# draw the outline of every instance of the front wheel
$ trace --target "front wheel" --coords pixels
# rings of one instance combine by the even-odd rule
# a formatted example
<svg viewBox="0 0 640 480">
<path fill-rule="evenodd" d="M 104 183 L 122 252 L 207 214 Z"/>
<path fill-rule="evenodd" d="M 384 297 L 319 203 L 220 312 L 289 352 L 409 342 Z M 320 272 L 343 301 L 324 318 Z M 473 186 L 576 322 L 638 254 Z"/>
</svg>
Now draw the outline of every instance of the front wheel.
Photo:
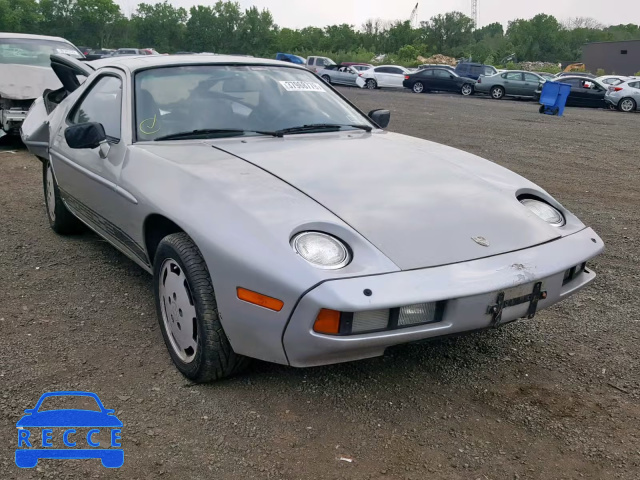
<svg viewBox="0 0 640 480">
<path fill-rule="evenodd" d="M 82 230 L 82 224 L 67 208 L 62 200 L 59 188 L 50 161 L 43 162 L 43 186 L 47 216 L 49 221 L 50 226 L 57 234 L 64 235 L 78 233 Z"/>
<path fill-rule="evenodd" d="M 626 113 L 632 112 L 636 110 L 637 106 L 633 98 L 624 98 L 619 102 L 618 107 L 619 110 Z"/>
<path fill-rule="evenodd" d="M 329 75 L 323 75 L 321 78 L 326 82 L 331 85 L 331 79 Z"/>
<path fill-rule="evenodd" d="M 472 94 L 473 92 L 473 86 L 470 84 L 464 84 L 461 89 L 461 94 L 464 96 L 468 96 Z"/>
<path fill-rule="evenodd" d="M 192 381 L 200 383 L 213 381 L 228 377 L 244 369 L 249 364 L 249 359 L 234 352 L 221 324 L 211 279 L 205 262 L 198 248 L 186 233 L 177 233 L 165 237 L 159 244 L 154 261 L 154 289 L 158 319 L 163 336 L 173 362 L 181 373 Z"/>
<path fill-rule="evenodd" d="M 412 89 L 414 93 L 423 93 L 424 91 L 424 86 L 422 82 L 417 82 L 413 85 Z"/>
<path fill-rule="evenodd" d="M 376 80 L 372 79 L 368 79 L 366 82 L 366 88 L 372 90 L 377 88 L 377 84 Z"/>
<path fill-rule="evenodd" d="M 499 86 L 492 87 L 490 96 L 494 99 L 499 100 L 503 98 L 505 94 L 505 92 L 504 88 Z"/>
</svg>

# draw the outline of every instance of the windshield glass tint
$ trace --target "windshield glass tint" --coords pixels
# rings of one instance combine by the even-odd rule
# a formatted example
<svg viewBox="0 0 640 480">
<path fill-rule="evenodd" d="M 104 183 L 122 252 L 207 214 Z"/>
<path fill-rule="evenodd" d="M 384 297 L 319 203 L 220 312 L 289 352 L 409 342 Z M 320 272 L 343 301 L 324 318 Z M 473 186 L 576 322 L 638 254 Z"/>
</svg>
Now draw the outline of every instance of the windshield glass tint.
<svg viewBox="0 0 640 480">
<path fill-rule="evenodd" d="M 76 58 L 82 58 L 81 53 L 72 45 L 67 43 L 49 40 L 9 38 L 2 38 L 0 41 L 0 64 L 17 64 L 50 67 L 50 54 L 66 54 Z"/>
<path fill-rule="evenodd" d="M 371 124 L 363 115 L 344 101 L 315 76 L 308 71 L 296 68 L 261 66 L 182 66 L 176 67 L 151 69 L 138 73 L 135 78 L 136 128 L 138 140 L 151 140 L 180 132 L 210 129 L 237 129 L 249 132 L 258 131 L 271 131 L 313 124 Z"/>
</svg>

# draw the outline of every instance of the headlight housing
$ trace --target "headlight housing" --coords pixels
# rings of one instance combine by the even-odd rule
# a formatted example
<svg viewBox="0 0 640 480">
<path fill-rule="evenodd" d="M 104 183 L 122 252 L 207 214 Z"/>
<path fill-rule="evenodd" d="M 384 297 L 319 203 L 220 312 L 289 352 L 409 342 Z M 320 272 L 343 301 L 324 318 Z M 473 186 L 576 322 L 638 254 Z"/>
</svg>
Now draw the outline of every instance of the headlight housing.
<svg viewBox="0 0 640 480">
<path fill-rule="evenodd" d="M 337 238 L 325 233 L 317 232 L 303 232 L 295 235 L 291 240 L 291 244 L 295 252 L 315 267 L 323 269 L 339 269 L 345 267 L 351 260 L 351 255 L 347 245 Z"/>
<path fill-rule="evenodd" d="M 565 219 L 561 212 L 549 204 L 537 199 L 529 198 L 524 198 L 519 201 L 539 217 L 551 225 L 559 228 L 565 224 Z"/>
</svg>

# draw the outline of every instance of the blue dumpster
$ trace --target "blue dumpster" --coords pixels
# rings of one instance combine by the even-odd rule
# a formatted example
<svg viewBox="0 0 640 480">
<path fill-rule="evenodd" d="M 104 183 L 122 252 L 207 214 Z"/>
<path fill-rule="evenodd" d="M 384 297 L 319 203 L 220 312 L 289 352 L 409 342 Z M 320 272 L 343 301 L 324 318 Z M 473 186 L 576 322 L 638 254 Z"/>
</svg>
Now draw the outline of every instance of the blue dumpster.
<svg viewBox="0 0 640 480">
<path fill-rule="evenodd" d="M 548 81 L 543 84 L 543 86 L 540 97 L 540 113 L 551 115 L 555 115 L 562 116 L 563 114 L 567 98 L 571 90 L 571 85 L 559 82 L 552 81 Z"/>
</svg>

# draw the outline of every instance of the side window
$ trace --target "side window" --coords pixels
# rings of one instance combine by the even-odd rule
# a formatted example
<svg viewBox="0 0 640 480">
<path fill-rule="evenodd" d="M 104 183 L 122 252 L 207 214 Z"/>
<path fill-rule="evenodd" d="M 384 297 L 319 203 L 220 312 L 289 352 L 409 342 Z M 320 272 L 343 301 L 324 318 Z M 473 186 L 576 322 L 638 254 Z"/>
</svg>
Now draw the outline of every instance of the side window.
<svg viewBox="0 0 640 480">
<path fill-rule="evenodd" d="M 472 66 L 471 69 L 473 75 L 483 75 L 484 73 L 484 69 L 480 66 Z"/>
<path fill-rule="evenodd" d="M 536 76 L 532 74 L 526 73 L 524 75 L 524 80 L 527 82 L 540 82 L 541 80 Z"/>
<path fill-rule="evenodd" d="M 580 86 L 581 81 L 578 79 L 573 78 L 575 79 L 570 79 L 562 80 L 561 83 L 565 83 L 570 84 L 572 88 L 576 88 L 580 87 Z"/>
<path fill-rule="evenodd" d="M 443 78 L 447 78 L 451 75 L 450 74 L 448 71 L 441 69 L 437 69 L 433 71 L 433 75 L 436 77 Z"/>
<path fill-rule="evenodd" d="M 404 74 L 404 73 L 401 69 L 397 68 L 388 68 L 389 72 L 387 73 L 398 74 Z"/>
<path fill-rule="evenodd" d="M 389 73 L 387 68 L 385 67 L 378 67 L 380 68 L 376 68 L 375 71 L 377 73 Z"/>
<path fill-rule="evenodd" d="M 113 76 L 104 76 L 99 79 L 91 86 L 89 91 L 76 107 L 75 105 L 69 120 L 73 124 L 80 124 L 90 122 L 96 122 L 102 124 L 105 130 L 106 135 L 112 139 L 119 140 L 121 136 L 122 81 L 118 78 Z"/>
<path fill-rule="evenodd" d="M 522 74 L 518 72 L 508 72 L 504 78 L 508 80 L 515 81 L 521 81 L 522 79 Z"/>
<path fill-rule="evenodd" d="M 433 70 L 429 69 L 425 70 L 424 70 L 419 74 L 422 76 L 429 76 L 429 77 L 433 76 Z"/>
<path fill-rule="evenodd" d="M 640 89 L 640 82 L 633 82 L 628 84 L 629 86 L 636 89 Z"/>
<path fill-rule="evenodd" d="M 484 67 L 484 72 L 485 76 L 491 76 L 497 73 L 496 70 L 490 67 Z"/>
<path fill-rule="evenodd" d="M 310 57 L 308 60 L 308 65 L 313 66 L 314 64 L 315 57 L 314 59 L 314 57 Z"/>
</svg>

